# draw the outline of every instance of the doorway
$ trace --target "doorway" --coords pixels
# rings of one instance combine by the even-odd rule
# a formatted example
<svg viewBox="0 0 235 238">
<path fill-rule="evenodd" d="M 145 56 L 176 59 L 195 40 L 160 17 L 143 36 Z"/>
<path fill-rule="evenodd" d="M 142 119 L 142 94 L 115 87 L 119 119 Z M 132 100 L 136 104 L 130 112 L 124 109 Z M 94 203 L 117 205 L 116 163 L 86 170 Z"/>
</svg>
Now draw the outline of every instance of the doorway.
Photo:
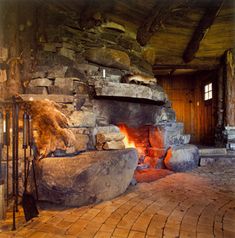
<svg viewBox="0 0 235 238">
<path fill-rule="evenodd" d="M 202 114 L 203 118 L 204 116 L 204 123 L 200 126 L 202 127 L 201 138 L 201 144 L 210 146 L 215 144 L 214 143 L 215 127 L 216 126 L 215 121 L 215 115 L 216 111 L 214 109 L 214 105 L 213 101 L 214 99 L 213 94 L 214 90 L 215 92 L 214 83 L 211 81 L 204 83 L 202 90 L 203 103 Z"/>
<path fill-rule="evenodd" d="M 191 135 L 191 139 L 190 143 L 207 146 L 214 146 L 215 130 L 217 119 L 217 71 L 199 71 L 192 74 L 177 75 L 169 77 L 165 76 L 160 78 L 159 82 L 162 87 L 167 94 L 169 98 L 172 103 L 173 108 L 176 113 L 177 120 L 184 123 L 184 127 L 185 133 Z"/>
</svg>

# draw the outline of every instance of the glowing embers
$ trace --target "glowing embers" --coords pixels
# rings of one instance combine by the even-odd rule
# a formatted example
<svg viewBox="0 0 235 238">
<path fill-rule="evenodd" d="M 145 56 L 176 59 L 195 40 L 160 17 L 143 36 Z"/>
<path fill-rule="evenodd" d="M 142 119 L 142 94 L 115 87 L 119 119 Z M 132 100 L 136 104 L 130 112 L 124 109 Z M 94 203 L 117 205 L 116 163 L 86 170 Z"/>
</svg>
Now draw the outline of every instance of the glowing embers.
<svg viewBox="0 0 235 238">
<path fill-rule="evenodd" d="M 119 124 L 120 132 L 125 135 L 124 143 L 126 148 L 134 148 L 138 151 L 139 159 L 137 167 L 134 176 L 137 182 L 150 182 L 165 176 L 169 174 L 168 171 L 161 170 L 165 168 L 163 160 L 165 156 L 166 151 L 164 147 L 164 133 L 160 128 L 152 126 L 144 126 L 136 128 L 126 126 L 125 124 Z"/>
<path fill-rule="evenodd" d="M 136 148 L 139 154 L 139 163 L 146 161 L 146 157 L 157 158 L 161 157 L 164 153 L 164 141 L 163 134 L 161 130 L 155 127 L 151 126 L 142 126 L 137 128 L 131 127 L 126 126 L 128 125 L 122 124 L 117 125 L 120 129 L 121 133 L 125 135 L 125 139 L 123 141 L 125 145 L 125 148 Z"/>
</svg>

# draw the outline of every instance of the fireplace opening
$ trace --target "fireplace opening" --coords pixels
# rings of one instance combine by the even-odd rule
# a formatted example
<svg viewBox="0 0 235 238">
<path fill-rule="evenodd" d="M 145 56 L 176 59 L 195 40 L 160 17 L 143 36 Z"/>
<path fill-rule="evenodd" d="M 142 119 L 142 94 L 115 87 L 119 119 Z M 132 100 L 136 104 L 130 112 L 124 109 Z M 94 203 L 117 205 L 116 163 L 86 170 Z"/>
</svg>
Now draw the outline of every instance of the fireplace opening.
<svg viewBox="0 0 235 238">
<path fill-rule="evenodd" d="M 160 161 L 164 158 L 167 148 L 164 148 L 164 141 L 163 134 L 157 127 L 146 125 L 138 127 L 130 127 L 123 123 L 119 123 L 118 126 L 121 132 L 125 137 L 123 141 L 125 145 L 125 148 L 134 148 L 137 150 L 139 159 L 138 161 L 138 165 L 137 169 L 158 168 L 166 168 Z"/>
</svg>

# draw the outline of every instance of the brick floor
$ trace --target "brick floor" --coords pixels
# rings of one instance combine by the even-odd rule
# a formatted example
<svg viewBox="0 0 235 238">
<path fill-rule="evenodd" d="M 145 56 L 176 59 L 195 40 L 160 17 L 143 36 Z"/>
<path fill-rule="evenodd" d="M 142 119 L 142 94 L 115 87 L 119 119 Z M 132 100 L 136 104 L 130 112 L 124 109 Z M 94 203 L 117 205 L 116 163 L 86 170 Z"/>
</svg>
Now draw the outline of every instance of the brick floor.
<svg viewBox="0 0 235 238">
<path fill-rule="evenodd" d="M 130 187 L 126 193 L 110 201 L 106 201 L 100 204 L 78 208 L 71 208 L 59 207 L 47 204 L 40 204 L 40 216 L 27 223 L 26 223 L 21 209 L 17 216 L 17 231 L 11 231 L 11 218 L 9 213 L 6 220 L 0 222 L 0 238 L 59 238 L 63 237 L 68 238 L 87 238 L 91 237 L 100 238 L 106 238 L 110 237 L 117 238 L 184 238 L 214 238 L 212 237 L 235 238 L 235 165 L 224 166 L 220 165 L 218 166 L 208 165 L 187 173 L 176 173 L 154 182 L 138 184 L 136 187 Z"/>
</svg>

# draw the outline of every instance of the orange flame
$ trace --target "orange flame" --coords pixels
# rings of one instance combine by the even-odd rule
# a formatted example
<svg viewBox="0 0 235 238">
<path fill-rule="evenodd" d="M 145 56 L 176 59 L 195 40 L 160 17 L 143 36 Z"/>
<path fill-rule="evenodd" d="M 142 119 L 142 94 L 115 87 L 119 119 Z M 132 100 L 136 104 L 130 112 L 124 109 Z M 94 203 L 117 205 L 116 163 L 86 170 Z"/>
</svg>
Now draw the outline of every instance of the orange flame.
<svg viewBox="0 0 235 238">
<path fill-rule="evenodd" d="M 129 138 L 127 130 L 125 126 L 125 125 L 120 124 L 119 126 L 118 126 L 121 132 L 121 133 L 125 135 L 125 139 L 124 137 L 123 141 L 125 145 L 125 148 L 136 148 L 134 141 L 130 139 L 130 136 Z"/>
</svg>

